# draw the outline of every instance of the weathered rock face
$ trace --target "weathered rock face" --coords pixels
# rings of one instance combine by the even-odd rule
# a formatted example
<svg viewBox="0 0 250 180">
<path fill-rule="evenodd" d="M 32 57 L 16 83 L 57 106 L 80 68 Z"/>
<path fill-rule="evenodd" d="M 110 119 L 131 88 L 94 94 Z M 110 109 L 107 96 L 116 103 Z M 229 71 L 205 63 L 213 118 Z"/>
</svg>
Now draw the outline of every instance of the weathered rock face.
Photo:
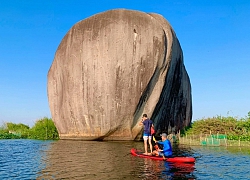
<svg viewBox="0 0 250 180">
<path fill-rule="evenodd" d="M 63 39 L 56 52 L 54 60 L 48 73 L 48 97 L 52 118 L 58 130 L 61 139 L 104 140 L 133 140 L 141 138 L 141 134 L 142 126 L 138 125 L 143 113 L 147 113 L 151 117 L 158 132 L 166 131 L 171 132 L 175 132 L 187 125 L 191 122 L 192 111 L 191 96 L 191 87 L 189 78 L 184 66 L 182 51 L 178 40 L 173 30 L 169 24 L 161 15 L 155 14 L 147 14 L 142 12 L 118 9 L 120 10 L 112 10 L 95 15 L 77 23 L 72 27 Z"/>
</svg>

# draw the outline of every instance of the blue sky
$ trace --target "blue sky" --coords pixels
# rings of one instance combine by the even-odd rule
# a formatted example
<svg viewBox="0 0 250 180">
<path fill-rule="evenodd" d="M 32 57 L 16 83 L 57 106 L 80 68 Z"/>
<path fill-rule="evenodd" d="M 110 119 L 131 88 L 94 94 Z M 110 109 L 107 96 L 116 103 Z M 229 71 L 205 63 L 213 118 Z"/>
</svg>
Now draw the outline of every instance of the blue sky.
<svg viewBox="0 0 250 180">
<path fill-rule="evenodd" d="M 107 0 L 94 1 L 70 0 L 53 1 L 35 0 L 12 0 L 6 1 L 0 0 L 0 125 L 4 122 L 23 123 L 32 127 L 37 120 L 45 117 L 51 117 L 47 95 L 47 73 L 53 61 L 56 50 L 62 39 L 69 29 L 76 23 L 94 14 L 113 9 L 122 8 L 142 11 L 148 13 L 154 12 L 163 15 L 171 24 L 180 42 L 184 56 L 184 64 L 191 80 L 193 108 L 193 120 L 220 115 L 224 116 L 245 117 L 250 110 L 250 85 L 249 81 L 250 75 L 250 0 L 198 0 L 194 1 L 186 0 L 148 0 L 119 0 L 115 1 Z"/>
</svg>

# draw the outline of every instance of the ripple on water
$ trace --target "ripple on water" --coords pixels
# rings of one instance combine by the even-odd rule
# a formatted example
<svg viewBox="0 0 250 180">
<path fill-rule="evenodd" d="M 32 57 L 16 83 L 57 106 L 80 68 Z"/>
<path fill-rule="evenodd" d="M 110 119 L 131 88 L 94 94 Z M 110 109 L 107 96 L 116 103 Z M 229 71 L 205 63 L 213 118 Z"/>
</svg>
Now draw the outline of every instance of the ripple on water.
<svg viewBox="0 0 250 180">
<path fill-rule="evenodd" d="M 41 143 L 41 141 L 29 140 L 1 140 L 0 143 L 0 165 L 1 163 L 0 171 L 0 175 L 1 179 L 35 179 L 39 170 L 40 169 L 44 167 L 40 163 L 40 158 L 43 154 L 39 152 L 38 151 L 44 148 Z"/>
<path fill-rule="evenodd" d="M 171 178 L 194 179 L 250 179 L 248 171 L 250 156 L 249 151 L 237 150 L 233 150 L 228 148 L 192 147 L 185 146 L 173 147 L 175 155 L 190 156 L 196 157 L 196 162 L 194 166 L 172 165 L 166 162 L 140 158 L 133 156 L 129 153 L 131 148 L 143 149 L 143 142 L 118 142 L 68 141 L 64 140 L 54 141 L 18 140 L 0 140 L 0 179 L 89 179 L 155 179 L 171 179 Z"/>
</svg>

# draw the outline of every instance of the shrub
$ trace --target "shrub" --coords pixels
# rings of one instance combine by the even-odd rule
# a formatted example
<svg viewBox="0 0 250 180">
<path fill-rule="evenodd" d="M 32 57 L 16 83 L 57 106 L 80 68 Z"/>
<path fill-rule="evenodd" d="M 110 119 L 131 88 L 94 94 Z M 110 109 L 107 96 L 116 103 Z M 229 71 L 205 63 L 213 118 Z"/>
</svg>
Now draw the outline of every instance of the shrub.
<svg viewBox="0 0 250 180">
<path fill-rule="evenodd" d="M 58 131 L 57 130 L 52 120 L 46 117 L 45 117 L 42 119 L 37 121 L 33 127 L 31 128 L 29 128 L 29 126 L 23 124 L 19 124 L 9 123 L 11 122 L 6 123 L 2 126 L 0 126 L 0 139 L 14 139 L 27 138 L 31 139 L 50 140 L 59 139 Z"/>
<path fill-rule="evenodd" d="M 42 119 L 37 121 L 34 126 L 30 129 L 29 133 L 29 137 L 27 138 L 33 139 L 48 140 L 59 139 L 58 131 L 57 130 L 52 119 L 50 119 L 46 117 L 45 117 Z"/>
<path fill-rule="evenodd" d="M 9 133 L 19 137 L 20 138 L 26 138 L 28 137 L 29 129 L 30 129 L 29 126 L 22 124 L 23 123 L 16 124 L 8 122 L 7 124 L 6 122 L 6 129 Z"/>
<path fill-rule="evenodd" d="M 238 120 L 237 118 L 231 117 L 225 117 L 219 116 L 211 118 L 204 119 L 198 120 L 193 122 L 190 127 L 188 127 L 180 133 L 183 135 L 188 135 L 193 134 L 191 135 L 208 134 L 225 134 L 227 135 L 227 139 L 232 140 L 236 140 L 249 141 L 250 139 L 250 112 L 248 112 L 248 117 Z"/>
</svg>

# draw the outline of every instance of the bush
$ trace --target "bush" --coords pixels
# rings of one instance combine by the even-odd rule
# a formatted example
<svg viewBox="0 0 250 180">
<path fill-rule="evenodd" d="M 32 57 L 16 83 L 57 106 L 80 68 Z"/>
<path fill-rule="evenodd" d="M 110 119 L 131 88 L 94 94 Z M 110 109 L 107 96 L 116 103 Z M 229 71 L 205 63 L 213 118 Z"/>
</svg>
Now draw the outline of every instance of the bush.
<svg viewBox="0 0 250 180">
<path fill-rule="evenodd" d="M 23 123 L 16 124 L 8 122 L 9 123 L 6 123 L 7 130 L 9 133 L 19 137 L 20 138 L 26 138 L 28 137 L 29 129 L 30 129 L 29 126 L 22 124 Z"/>
<path fill-rule="evenodd" d="M 29 137 L 27 138 L 33 139 L 48 140 L 59 139 L 58 131 L 57 130 L 52 120 L 46 117 L 42 119 L 37 121 L 34 126 L 34 127 L 31 128 L 29 132 Z"/>
<path fill-rule="evenodd" d="M 225 134 L 227 135 L 227 139 L 232 140 L 250 141 L 250 112 L 248 112 L 248 117 L 238 120 L 237 118 L 231 117 L 223 117 L 219 116 L 211 118 L 204 119 L 198 120 L 193 122 L 190 127 L 188 127 L 180 133 L 183 135 L 187 135 L 194 134 L 192 135 L 207 134 Z"/>
<path fill-rule="evenodd" d="M 9 131 L 4 130 L 0 130 L 0 139 L 20 139 L 20 137 L 14 134 L 7 132 Z"/>
<path fill-rule="evenodd" d="M 35 123 L 34 127 L 30 128 L 29 127 L 29 126 L 22 124 L 17 124 L 11 123 L 9 122 L 0 127 L 0 139 L 15 139 L 26 138 L 33 139 L 48 140 L 52 140 L 59 139 L 59 137 L 58 132 L 52 120 L 46 117 L 42 118 L 44 119 L 39 120 Z"/>
</svg>

